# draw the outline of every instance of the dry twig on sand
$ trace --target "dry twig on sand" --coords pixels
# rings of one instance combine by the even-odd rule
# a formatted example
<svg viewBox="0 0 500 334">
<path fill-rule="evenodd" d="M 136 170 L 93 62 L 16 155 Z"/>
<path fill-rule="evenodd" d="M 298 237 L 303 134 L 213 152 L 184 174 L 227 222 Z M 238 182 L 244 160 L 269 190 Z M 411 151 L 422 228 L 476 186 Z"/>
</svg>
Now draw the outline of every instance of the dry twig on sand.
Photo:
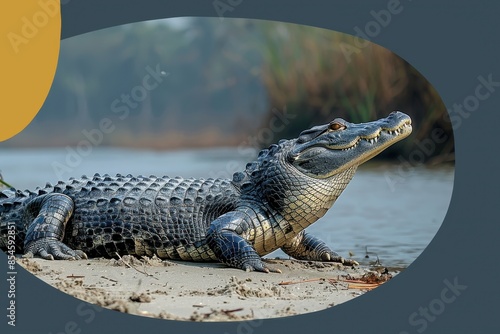
<svg viewBox="0 0 500 334">
<path fill-rule="evenodd" d="M 142 271 L 131 265 L 127 262 L 116 252 L 115 253 L 120 260 L 128 267 L 134 269 L 139 272 L 147 276 L 149 276 L 158 280 L 158 278 L 144 271 Z"/>
</svg>

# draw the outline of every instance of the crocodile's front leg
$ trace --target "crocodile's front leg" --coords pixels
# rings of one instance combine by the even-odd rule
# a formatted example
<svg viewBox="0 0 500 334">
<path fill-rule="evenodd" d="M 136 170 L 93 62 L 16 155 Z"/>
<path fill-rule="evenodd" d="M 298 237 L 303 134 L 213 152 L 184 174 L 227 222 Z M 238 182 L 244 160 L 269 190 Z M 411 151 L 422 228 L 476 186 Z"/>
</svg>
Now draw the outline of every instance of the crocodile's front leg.
<svg viewBox="0 0 500 334">
<path fill-rule="evenodd" d="M 321 240 L 304 232 L 302 232 L 282 246 L 281 248 L 286 254 L 294 258 L 301 260 L 321 261 L 328 262 L 339 262 L 345 265 L 358 265 L 358 262 L 353 260 L 343 258 L 333 251 Z"/>
<path fill-rule="evenodd" d="M 80 259 L 87 258 L 86 254 L 80 250 L 73 250 L 62 242 L 64 236 L 65 226 L 72 214 L 74 206 L 73 201 L 66 195 L 58 193 L 53 193 L 37 197 L 27 204 L 26 209 L 28 213 L 28 217 L 34 217 L 33 221 L 29 224 L 24 243 L 24 257 L 28 257 L 39 256 L 45 259 L 51 260 L 58 259 Z"/>
<path fill-rule="evenodd" d="M 281 270 L 270 268 L 265 265 L 256 251 L 247 241 L 243 236 L 249 229 L 252 225 L 249 216 L 242 212 L 236 211 L 231 211 L 219 217 L 212 222 L 206 236 L 207 244 L 221 262 L 233 267 L 239 268 L 248 271 L 275 272 L 281 273 Z"/>
</svg>

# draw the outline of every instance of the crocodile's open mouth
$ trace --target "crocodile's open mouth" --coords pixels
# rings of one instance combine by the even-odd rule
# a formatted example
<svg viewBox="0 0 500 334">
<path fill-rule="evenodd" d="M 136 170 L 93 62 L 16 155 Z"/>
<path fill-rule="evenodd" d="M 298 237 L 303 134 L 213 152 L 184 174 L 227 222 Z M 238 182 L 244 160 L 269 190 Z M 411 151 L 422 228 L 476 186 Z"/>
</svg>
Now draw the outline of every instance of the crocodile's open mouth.
<svg viewBox="0 0 500 334">
<path fill-rule="evenodd" d="M 408 136 L 412 131 L 411 121 L 405 120 L 404 122 L 396 127 L 390 128 L 382 128 L 375 133 L 369 136 L 361 136 L 346 145 L 342 147 L 336 146 L 327 148 L 345 151 L 351 150 L 355 148 L 363 142 L 363 141 L 372 144 L 376 143 L 380 140 L 386 140 L 388 145 L 395 141 L 398 141 Z"/>
</svg>

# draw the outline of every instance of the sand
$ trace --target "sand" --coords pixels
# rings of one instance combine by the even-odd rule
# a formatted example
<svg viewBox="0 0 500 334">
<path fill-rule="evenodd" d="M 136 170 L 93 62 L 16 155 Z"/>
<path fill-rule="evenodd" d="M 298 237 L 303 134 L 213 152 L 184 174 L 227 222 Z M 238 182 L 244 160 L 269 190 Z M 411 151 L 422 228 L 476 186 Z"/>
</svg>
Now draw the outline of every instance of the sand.
<svg viewBox="0 0 500 334">
<path fill-rule="evenodd" d="M 313 312 L 335 306 L 361 295 L 387 281 L 396 273 L 388 272 L 386 268 L 347 267 L 340 264 L 284 259 L 265 260 L 269 265 L 281 270 L 282 274 L 274 273 L 247 272 L 216 263 L 197 263 L 174 261 L 163 261 L 157 258 L 139 258 L 125 256 L 118 259 L 109 259 L 99 258 L 76 261 L 49 261 L 37 258 L 18 258 L 19 264 L 45 282 L 75 297 L 97 305 L 122 312 L 150 317 L 191 321 L 227 321 L 272 318 Z"/>
</svg>

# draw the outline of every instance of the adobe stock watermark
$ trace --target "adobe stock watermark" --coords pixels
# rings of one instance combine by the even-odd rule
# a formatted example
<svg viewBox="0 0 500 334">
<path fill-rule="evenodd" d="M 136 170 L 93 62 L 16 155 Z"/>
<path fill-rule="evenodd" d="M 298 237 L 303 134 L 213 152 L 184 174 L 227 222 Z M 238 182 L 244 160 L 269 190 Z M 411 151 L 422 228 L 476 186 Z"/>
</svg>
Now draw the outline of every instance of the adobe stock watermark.
<svg viewBox="0 0 500 334">
<path fill-rule="evenodd" d="M 408 324 L 418 333 L 423 333 L 428 328 L 430 324 L 437 320 L 439 316 L 443 314 L 450 305 L 455 302 L 458 298 L 468 287 L 458 282 L 458 277 L 454 277 L 453 281 L 446 279 L 443 280 L 444 287 L 442 289 L 438 297 L 431 300 L 424 306 L 420 306 L 416 311 L 411 313 L 408 318 Z M 406 331 L 400 331 L 399 334 L 409 334 L 412 332 Z"/>
<path fill-rule="evenodd" d="M 121 94 L 120 97 L 112 101 L 110 105 L 111 117 L 105 117 L 100 120 L 97 128 L 89 129 L 83 129 L 81 132 L 83 139 L 79 141 L 76 147 L 66 146 L 66 154 L 63 162 L 55 161 L 51 163 L 52 168 L 57 177 L 61 179 L 65 174 L 69 174 L 82 163 L 84 157 L 89 156 L 92 152 L 94 147 L 99 146 L 103 141 L 105 137 L 115 131 L 117 122 L 122 121 L 129 117 L 131 111 L 138 108 L 142 102 L 147 98 L 151 91 L 155 90 L 164 80 L 170 74 L 160 69 L 160 65 L 158 63 L 154 69 L 148 65 L 145 68 L 146 73 L 142 79 L 141 83 L 131 88 L 130 91 Z"/>
<path fill-rule="evenodd" d="M 94 321 L 97 312 L 102 312 L 103 308 L 99 306 L 84 302 L 80 302 L 77 306 L 75 310 L 75 315 L 76 317 L 66 322 L 63 328 L 56 332 L 50 332 L 47 334 L 78 334 L 82 333 L 82 327 L 84 324 L 88 325 Z"/>
<path fill-rule="evenodd" d="M 231 12 L 244 1 L 242 0 L 213 0 L 212 4 L 220 20 L 224 20 L 224 15 L 227 11 Z"/>
<path fill-rule="evenodd" d="M 438 144 L 442 144 L 449 139 L 444 130 L 440 128 L 434 128 L 430 134 L 430 136 L 416 143 L 416 147 L 409 155 L 407 159 L 402 156 L 398 156 L 399 166 L 394 170 L 385 172 L 385 178 L 391 191 L 395 191 L 397 185 L 402 183 L 415 172 L 415 168 L 422 165 L 426 159 L 434 154 Z M 481 102 L 487 100 L 496 90 L 500 85 L 500 81 L 494 81 L 492 72 L 486 76 L 481 75 L 477 77 L 478 84 L 475 86 L 474 93 L 465 97 L 461 103 L 455 103 L 448 110 L 449 119 L 443 114 L 444 120 L 451 123 L 454 130 L 459 129 L 462 125 L 464 120 L 470 117 L 471 114 L 479 109 Z"/>
<path fill-rule="evenodd" d="M 8 289 L 6 295 L 8 300 L 7 315 L 7 324 L 13 327 L 17 326 L 16 325 L 16 310 L 17 306 L 16 301 L 16 291 L 17 273 L 15 257 L 16 249 L 15 241 L 16 237 L 16 227 L 15 222 L 12 221 L 7 223 L 7 269 L 8 267 L 7 276 Z"/>
<path fill-rule="evenodd" d="M 263 319 L 264 317 L 265 319 L 265 315 L 262 310 L 258 309 L 254 310 L 256 311 L 252 311 L 254 316 L 254 319 L 241 322 L 239 322 L 236 328 L 236 331 L 231 333 L 234 334 L 252 334 L 256 331 L 255 330 L 262 326 L 264 322 Z M 228 332 L 224 332 L 224 334 L 230 334 Z"/>
<path fill-rule="evenodd" d="M 296 115 L 288 113 L 286 107 L 281 111 L 276 108 L 271 109 L 273 115 L 266 126 L 257 131 L 257 133 L 248 136 L 247 139 L 240 143 L 237 148 L 239 156 L 250 161 L 256 158 L 256 152 L 264 143 L 268 143 L 276 141 L 276 134 L 281 133 Z M 227 178 L 231 179 L 233 174 L 241 170 L 240 164 L 238 160 L 232 160 L 227 162 L 224 170 L 214 171 L 209 171 L 208 176 L 212 178 Z"/>
<path fill-rule="evenodd" d="M 19 28 L 15 32 L 11 31 L 7 33 L 7 37 L 13 50 L 16 54 L 20 52 L 20 47 L 27 44 L 38 35 L 43 28 L 47 26 L 51 19 L 60 13 L 60 6 L 58 1 L 52 0 L 40 0 L 37 2 L 39 9 L 31 15 L 23 16 L 20 20 Z M 61 1 L 61 5 L 70 2 L 68 1 Z"/>
<path fill-rule="evenodd" d="M 356 37 L 353 44 L 342 42 L 339 45 L 342 52 L 348 63 L 352 61 L 352 55 L 360 53 L 362 49 L 366 47 L 370 44 L 371 40 L 379 36 L 383 29 L 389 26 L 394 16 L 401 14 L 403 12 L 404 8 L 400 0 L 389 0 L 384 9 L 376 10 L 371 10 L 370 14 L 373 19 L 365 23 L 364 26 L 356 26 L 353 28 Z M 410 2 L 413 0 L 408 0 L 406 1 Z"/>
</svg>

